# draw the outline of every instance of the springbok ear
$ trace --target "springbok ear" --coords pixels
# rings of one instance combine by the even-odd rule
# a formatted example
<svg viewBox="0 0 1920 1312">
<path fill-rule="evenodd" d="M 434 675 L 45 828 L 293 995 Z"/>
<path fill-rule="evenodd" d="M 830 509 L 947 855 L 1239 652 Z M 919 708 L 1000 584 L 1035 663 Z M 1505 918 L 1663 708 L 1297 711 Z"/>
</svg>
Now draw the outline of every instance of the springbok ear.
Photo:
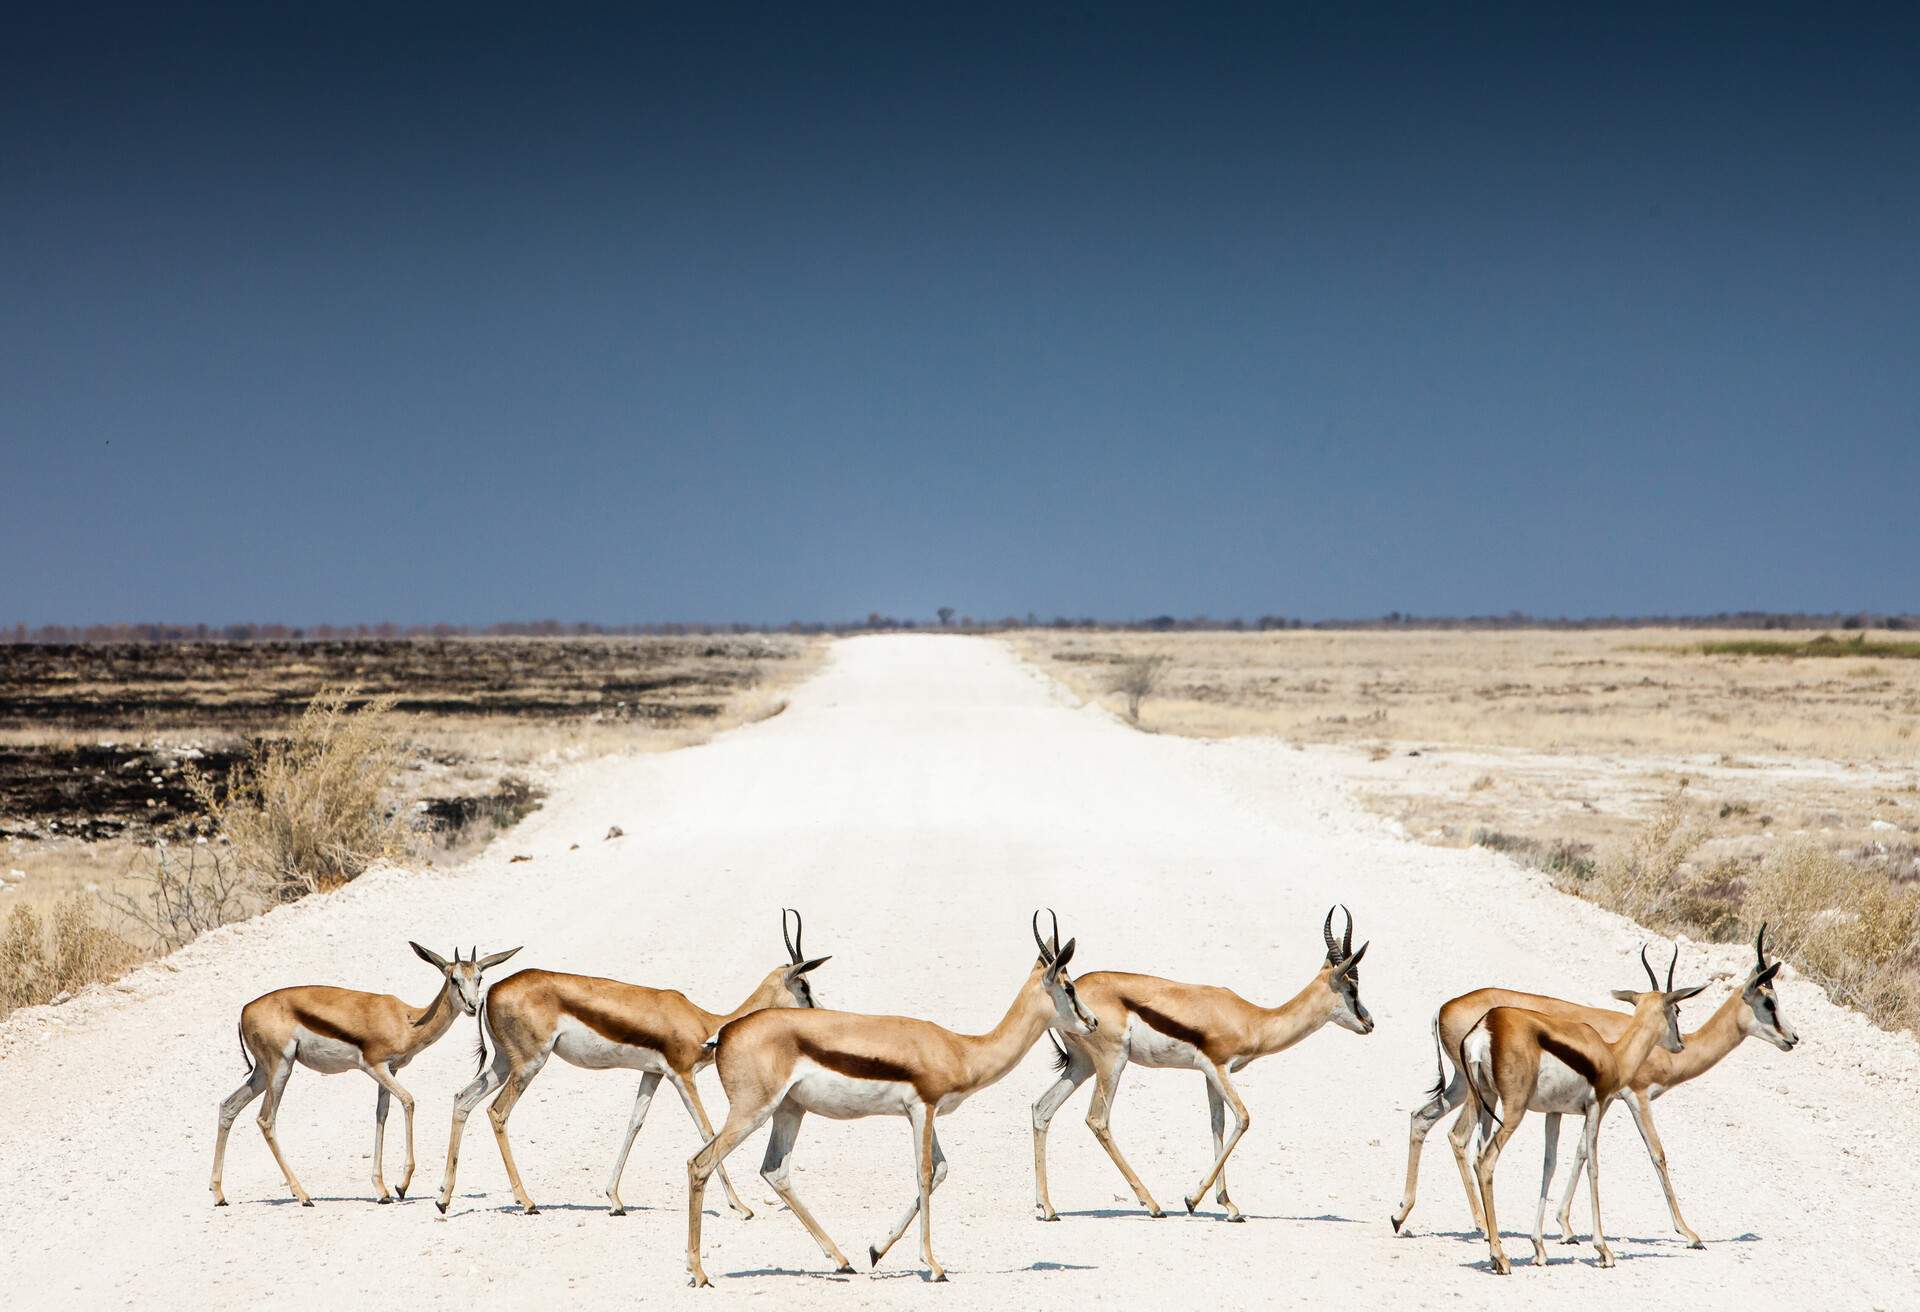
<svg viewBox="0 0 1920 1312">
<path fill-rule="evenodd" d="M 1334 972 L 1336 978 L 1348 976 L 1354 972 L 1370 946 L 1369 940 L 1344 961 L 1337 965 Z"/>
<path fill-rule="evenodd" d="M 1757 973 L 1748 987 L 1760 987 L 1772 983 L 1783 963 L 1777 960 L 1764 969 Z"/>
<path fill-rule="evenodd" d="M 1054 958 L 1051 964 L 1051 970 L 1064 976 L 1066 967 L 1073 955 L 1078 939 L 1069 939 Z"/>
<path fill-rule="evenodd" d="M 831 959 L 831 954 L 823 957 L 797 963 L 788 967 L 785 973 L 787 979 L 791 980 L 808 973 L 816 969 Z"/>
<path fill-rule="evenodd" d="M 481 970 L 487 970 L 504 962 L 514 956 L 522 948 L 518 947 L 489 955 L 477 962 Z"/>
<path fill-rule="evenodd" d="M 1631 990 L 1613 990 L 1611 994 L 1612 998 L 1623 1003 L 1637 1004 L 1640 994 Z"/>
<path fill-rule="evenodd" d="M 1691 998 L 1704 991 L 1706 984 L 1694 986 L 1668 991 L 1665 996 L 1669 1004 L 1676 1004 Z"/>
<path fill-rule="evenodd" d="M 410 946 L 420 958 L 444 972 L 449 969 L 449 964 L 445 958 L 416 942 L 409 941 Z"/>
</svg>

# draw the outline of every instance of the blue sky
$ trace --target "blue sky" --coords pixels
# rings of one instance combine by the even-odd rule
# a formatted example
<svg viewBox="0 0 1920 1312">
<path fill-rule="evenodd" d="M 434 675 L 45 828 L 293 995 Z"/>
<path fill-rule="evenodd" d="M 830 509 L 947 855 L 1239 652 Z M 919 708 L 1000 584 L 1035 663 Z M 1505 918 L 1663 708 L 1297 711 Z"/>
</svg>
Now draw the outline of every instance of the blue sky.
<svg viewBox="0 0 1920 1312">
<path fill-rule="evenodd" d="M 1915 9 L 1331 6 L 1292 7 L 548 7 L 65 8 L 19 19 L 0 63 L 0 621 L 779 620 L 887 613 L 1070 614 L 1684 613 L 1728 608 L 1920 610 L 1920 76 Z"/>
</svg>

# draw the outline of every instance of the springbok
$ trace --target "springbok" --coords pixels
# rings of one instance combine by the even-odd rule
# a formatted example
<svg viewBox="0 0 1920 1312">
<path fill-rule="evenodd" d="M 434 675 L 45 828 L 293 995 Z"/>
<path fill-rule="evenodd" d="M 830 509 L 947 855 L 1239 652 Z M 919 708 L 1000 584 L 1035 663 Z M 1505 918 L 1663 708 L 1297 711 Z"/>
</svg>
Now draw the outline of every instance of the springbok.
<svg viewBox="0 0 1920 1312">
<path fill-rule="evenodd" d="M 252 1000 L 242 1010 L 238 1027 L 242 1053 L 248 1064 L 248 1079 L 221 1103 L 211 1185 L 218 1206 L 227 1206 L 222 1189 L 223 1160 L 231 1126 L 242 1110 L 258 1095 L 267 1094 L 257 1122 L 291 1192 L 304 1207 L 313 1203 L 282 1154 L 273 1130 L 284 1090 L 296 1062 L 325 1075 L 360 1069 L 378 1084 L 372 1177 L 381 1204 L 393 1202 L 383 1177 L 384 1128 L 391 1100 L 397 1096 L 406 1114 L 407 1168 L 396 1194 L 404 1200 L 414 1172 L 414 1098 L 394 1080 L 394 1073 L 446 1033 L 460 1012 L 476 1015 L 483 997 L 482 972 L 510 959 L 520 948 L 462 960 L 457 948 L 452 962 L 417 943 L 409 943 L 415 953 L 442 973 L 444 984 L 427 1007 L 413 1008 L 397 997 L 326 986 L 298 986 L 279 989 Z"/>
<path fill-rule="evenodd" d="M 713 1060 L 705 1044 L 725 1023 L 765 1008 L 810 1008 L 816 1005 L 806 976 L 830 958 L 805 959 L 802 948 L 804 926 L 798 911 L 782 912 L 782 933 L 789 961 L 770 970 L 738 1008 L 723 1014 L 703 1010 L 679 991 L 650 988 L 607 979 L 530 969 L 519 971 L 496 984 L 487 996 L 481 1019 L 480 1073 L 455 1099 L 445 1171 L 437 1205 L 444 1214 L 453 1197 L 460 1141 L 469 1112 L 492 1090 L 505 1086 L 488 1113 L 514 1195 L 527 1215 L 539 1213 L 524 1185 L 510 1149 L 506 1125 L 513 1108 L 551 1054 L 586 1069 L 633 1069 L 643 1072 L 631 1114 L 606 1191 L 614 1217 L 626 1215 L 618 1184 L 660 1080 L 670 1080 L 705 1142 L 714 1132 L 695 1084 L 695 1074 Z M 722 1181 L 730 1205 L 745 1219 L 753 1215 L 723 1174 Z M 490 1065 L 483 1044 L 489 1034 L 495 1045 Z M 791 935 L 785 917 L 794 917 Z"/>
<path fill-rule="evenodd" d="M 1494 1199 L 1494 1174 L 1499 1155 L 1530 1109 L 1546 1113 L 1546 1136 L 1539 1203 L 1532 1237 L 1535 1265 L 1545 1265 L 1544 1216 L 1550 1194 L 1561 1114 L 1582 1114 L 1595 1248 L 1602 1268 L 1615 1265 L 1604 1234 L 1599 1197 L 1597 1137 L 1607 1107 L 1658 1043 L 1671 1053 L 1683 1052 L 1678 1005 L 1703 990 L 1704 984 L 1678 989 L 1662 988 L 1642 950 L 1641 960 L 1653 988 L 1646 991 L 1615 990 L 1612 996 L 1635 1009 L 1625 1031 L 1611 1043 L 1585 1022 L 1514 1007 L 1493 1007 L 1462 1038 L 1460 1053 L 1468 1088 L 1466 1113 L 1450 1134 L 1461 1147 L 1476 1122 L 1480 1125 L 1482 1146 L 1475 1166 L 1492 1270 L 1503 1275 L 1512 1271 L 1500 1239 Z"/>
<path fill-rule="evenodd" d="M 1705 1245 L 1680 1213 L 1665 1154 L 1651 1115 L 1650 1102 L 1681 1084 L 1704 1075 L 1749 1037 L 1757 1037 L 1783 1051 L 1791 1051 L 1800 1039 L 1782 1019 L 1773 983 L 1781 963 L 1769 962 L 1765 949 L 1766 925 L 1762 925 L 1755 942 L 1756 962 L 1743 981 L 1700 1029 L 1684 1036 L 1685 1050 L 1676 1056 L 1656 1047 L 1629 1082 L 1627 1105 L 1662 1183 L 1675 1229 L 1696 1249 Z M 1610 1042 L 1624 1032 L 1631 1019 L 1627 1014 L 1539 995 L 1487 988 L 1456 997 L 1441 1006 L 1434 1019 L 1439 1075 L 1425 1102 L 1411 1114 L 1409 1156 L 1403 1200 L 1390 1219 L 1398 1234 L 1414 1206 L 1422 1146 L 1433 1127 L 1466 1098 L 1465 1076 L 1456 1065 L 1450 1077 L 1447 1070 L 1464 1036 L 1493 1006 L 1514 1006 L 1586 1022 Z M 1574 1243 L 1569 1217 L 1585 1156 L 1583 1142 L 1558 1215 L 1563 1237 Z M 1472 1184 L 1463 1145 L 1458 1163 L 1476 1227 L 1482 1224 L 1478 1191 Z"/>
<path fill-rule="evenodd" d="M 931 1195 L 948 1173 L 934 1121 L 1007 1074 L 1050 1027 L 1074 1034 L 1092 1031 L 1099 1023 L 1080 1003 L 1066 969 L 1076 947 L 1072 940 L 1056 952 L 1039 934 L 1036 913 L 1033 928 L 1040 955 L 1001 1021 L 986 1035 L 963 1035 L 924 1020 L 828 1011 L 763 1011 L 724 1026 L 714 1042 L 719 1074 L 730 1101 L 723 1128 L 688 1162 L 688 1267 L 694 1287 L 710 1285 L 700 1259 L 702 1203 L 707 1180 L 741 1142 L 771 1116 L 773 1123 L 761 1174 L 841 1273 L 852 1271 L 850 1262 L 796 1196 L 790 1182 L 791 1156 L 804 1115 L 810 1112 L 844 1121 L 877 1115 L 904 1115 L 914 1131 L 918 1193 L 888 1240 L 868 1249 L 875 1266 L 919 1215 L 922 1256 L 932 1281 L 947 1280 L 931 1246 Z"/>
<path fill-rule="evenodd" d="M 1326 959 L 1307 986 L 1280 1007 L 1263 1008 L 1224 988 L 1184 984 L 1148 976 L 1109 972 L 1090 973 L 1075 981 L 1082 1005 L 1101 1022 L 1091 1033 L 1067 1036 L 1054 1064 L 1061 1076 L 1034 1104 L 1032 1114 L 1036 1199 L 1040 1221 L 1058 1221 L 1049 1197 L 1045 1149 L 1049 1123 L 1062 1104 L 1091 1075 L 1096 1081 L 1086 1123 L 1152 1218 L 1165 1214 L 1127 1162 L 1110 1132 L 1110 1115 L 1121 1077 L 1129 1063 L 1147 1067 L 1198 1070 L 1206 1079 L 1213 1143 L 1212 1166 L 1184 1205 L 1191 1214 L 1217 1178 L 1217 1201 L 1226 1208 L 1229 1222 L 1245 1220 L 1228 1195 L 1224 1171 L 1227 1159 L 1247 1129 L 1251 1118 L 1228 1076 L 1259 1058 L 1286 1050 L 1330 1022 L 1364 1036 L 1374 1025 L 1359 997 L 1357 967 L 1368 946 L 1352 949 L 1352 917 L 1348 914 L 1343 943 L 1334 939 L 1332 908 L 1323 926 Z M 1223 1140 L 1225 1108 L 1233 1110 L 1234 1130 Z"/>
</svg>

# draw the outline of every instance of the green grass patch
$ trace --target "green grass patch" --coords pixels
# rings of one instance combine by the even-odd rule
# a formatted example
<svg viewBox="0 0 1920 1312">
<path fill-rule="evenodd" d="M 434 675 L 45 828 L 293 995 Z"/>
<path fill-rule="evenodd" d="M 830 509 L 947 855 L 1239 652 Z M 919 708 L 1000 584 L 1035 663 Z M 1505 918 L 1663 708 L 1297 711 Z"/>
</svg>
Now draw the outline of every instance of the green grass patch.
<svg viewBox="0 0 1920 1312">
<path fill-rule="evenodd" d="M 1682 650 L 1712 656 L 1750 656 L 1784 658 L 1858 657 L 1865 658 L 1920 659 L 1920 640 L 1869 639 L 1867 634 L 1861 633 L 1843 640 L 1826 633 L 1806 640 L 1761 638 L 1714 640 L 1692 644 Z"/>
</svg>

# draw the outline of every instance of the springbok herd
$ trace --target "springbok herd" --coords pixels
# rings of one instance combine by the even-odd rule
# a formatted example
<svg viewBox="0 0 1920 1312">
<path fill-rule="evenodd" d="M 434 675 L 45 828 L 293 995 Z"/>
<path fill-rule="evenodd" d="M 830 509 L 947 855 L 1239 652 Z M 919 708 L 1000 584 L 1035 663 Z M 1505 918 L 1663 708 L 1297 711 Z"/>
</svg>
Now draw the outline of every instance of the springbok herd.
<svg viewBox="0 0 1920 1312">
<path fill-rule="evenodd" d="M 1364 1036 L 1374 1025 L 1361 1000 L 1351 914 L 1337 937 L 1331 908 L 1323 925 L 1325 958 L 1307 985 L 1280 1007 L 1259 1007 L 1227 989 L 1109 971 L 1069 978 L 1075 942 L 1031 924 L 1039 955 L 999 1025 L 985 1035 L 961 1035 L 924 1020 L 819 1009 L 807 977 L 828 959 L 805 957 L 799 913 L 782 913 L 787 961 L 770 970 L 732 1012 L 707 1012 L 677 991 L 525 968 L 485 990 L 482 975 L 520 950 L 446 958 L 416 943 L 411 948 L 441 973 L 444 985 L 428 1005 L 416 1009 L 393 997 L 318 985 L 278 989 L 245 1005 L 238 1026 L 248 1077 L 220 1106 L 211 1188 L 222 1207 L 221 1166 L 232 1122 L 263 1093 L 258 1125 L 296 1200 L 313 1205 L 274 1139 L 278 1108 L 296 1062 L 325 1075 L 359 1069 L 378 1083 L 372 1181 L 380 1204 L 405 1195 L 414 1174 L 414 1101 L 394 1075 L 466 1014 L 479 1018 L 480 1072 L 456 1098 L 438 1209 L 452 1200 L 464 1121 L 496 1089 L 488 1114 L 516 1200 L 529 1215 L 538 1211 L 516 1168 L 506 1129 L 512 1109 L 551 1055 L 588 1069 L 635 1069 L 643 1074 L 606 1191 L 614 1216 L 624 1212 L 618 1188 L 628 1155 L 661 1080 L 669 1080 L 706 1142 L 688 1163 L 688 1266 L 694 1286 L 709 1284 L 700 1259 L 703 1195 L 716 1172 L 731 1208 L 750 1218 L 722 1164 L 769 1117 L 773 1123 L 760 1173 L 841 1273 L 853 1266 L 792 1189 L 790 1162 L 803 1117 L 906 1116 L 914 1130 L 917 1194 L 889 1235 L 867 1253 L 876 1266 L 918 1216 L 921 1257 L 933 1281 L 947 1278 L 931 1247 L 931 1198 L 947 1173 L 935 1120 L 1003 1077 L 1051 1030 L 1059 1077 L 1032 1106 L 1038 1219 L 1056 1221 L 1046 1174 L 1046 1133 L 1053 1115 L 1083 1082 L 1096 1082 L 1087 1124 L 1150 1216 L 1165 1214 L 1114 1142 L 1108 1118 L 1126 1066 L 1199 1070 L 1206 1082 L 1215 1154 L 1184 1204 L 1191 1214 L 1210 1188 L 1229 1221 L 1245 1220 L 1228 1195 L 1224 1166 L 1251 1122 L 1229 1073 L 1290 1047 L 1330 1022 Z M 1421 1149 L 1430 1130 L 1450 1109 L 1466 1104 L 1449 1136 L 1476 1225 L 1486 1234 L 1493 1272 L 1509 1273 L 1494 1207 L 1493 1170 L 1527 1110 L 1546 1114 L 1545 1162 L 1532 1237 L 1535 1265 L 1547 1262 L 1543 1231 L 1562 1115 L 1579 1114 L 1585 1122 L 1571 1180 L 1558 1212 L 1559 1231 L 1572 1243 L 1571 1206 L 1583 1168 L 1589 1185 L 1599 1266 L 1614 1265 L 1600 1222 L 1597 1135 L 1607 1106 L 1624 1096 L 1664 1187 L 1675 1229 L 1695 1248 L 1703 1245 L 1681 1214 L 1651 1115 L 1651 1100 L 1710 1069 L 1750 1035 L 1789 1051 L 1799 1040 L 1781 1017 L 1762 926 L 1746 978 L 1701 1028 L 1682 1036 L 1678 1006 L 1705 986 L 1673 987 L 1677 948 L 1663 985 L 1641 951 L 1649 988 L 1612 992 L 1626 1012 L 1489 987 L 1444 1002 L 1433 1019 L 1439 1077 L 1411 1119 L 1405 1195 L 1390 1221 L 1398 1234 L 1413 1207 Z M 407 1166 L 391 1194 L 383 1177 L 384 1121 L 396 1097 L 406 1113 Z M 730 1105 L 717 1133 L 701 1101 L 694 1075 L 714 1063 Z M 1477 1129 L 1479 1150 L 1470 1167 L 1467 1148 Z"/>
</svg>

